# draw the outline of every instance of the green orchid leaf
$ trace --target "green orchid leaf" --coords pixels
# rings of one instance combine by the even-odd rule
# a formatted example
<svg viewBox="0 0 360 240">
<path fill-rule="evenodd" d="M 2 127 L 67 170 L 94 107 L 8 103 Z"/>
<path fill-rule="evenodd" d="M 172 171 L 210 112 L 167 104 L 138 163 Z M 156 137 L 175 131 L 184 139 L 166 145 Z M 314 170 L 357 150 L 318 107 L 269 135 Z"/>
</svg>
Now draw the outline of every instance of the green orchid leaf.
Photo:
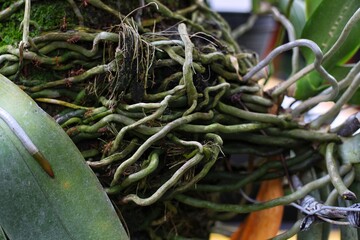
<svg viewBox="0 0 360 240">
<path fill-rule="evenodd" d="M 319 93 L 323 90 L 329 86 L 325 85 L 324 86 L 324 81 L 322 77 L 316 72 L 311 72 L 297 81 L 295 90 L 294 95 L 293 97 L 299 100 L 305 100 Z"/>
<path fill-rule="evenodd" d="M 352 105 L 356 105 L 359 106 L 360 104 L 360 90 L 357 90 L 350 100 L 349 99 L 348 104 Z"/>
<path fill-rule="evenodd" d="M 306 0 L 305 4 L 306 6 L 306 19 L 309 19 L 310 15 L 311 17 L 312 15 L 315 11 L 322 1 L 323 0 Z"/>
<path fill-rule="evenodd" d="M 299 100 L 304 100 L 309 98 L 318 94 L 329 86 L 323 78 L 316 72 L 312 72 L 307 75 L 301 78 L 296 84 L 295 92 L 293 97 Z M 341 66 L 335 66 L 331 68 L 329 72 L 337 79 L 340 80 L 344 78 L 348 74 L 351 69 L 351 67 L 347 65 Z M 359 89 L 351 99 L 350 99 L 348 103 L 358 105 L 360 104 L 360 91 Z M 341 94 L 338 95 L 341 96 Z"/>
<path fill-rule="evenodd" d="M 8 79 L 0 74 L 0 106 L 15 119 L 31 140 L 50 163 L 56 177 L 51 178 L 40 166 L 25 148 L 23 144 L 8 125 L 0 117 L 0 225 L 10 240 L 33 239 L 38 240 L 91 239 L 95 240 L 104 239 L 129 239 L 110 201 L 95 175 L 86 164 L 81 154 L 74 144 L 58 124 L 40 108 L 36 104 L 33 100 Z"/>
<path fill-rule="evenodd" d="M 356 135 L 351 137 L 345 138 L 342 139 L 343 142 L 339 147 L 338 151 L 340 156 L 343 161 L 343 164 L 349 164 L 349 163 L 358 165 L 360 162 L 360 134 L 356 134 Z"/>
<path fill-rule="evenodd" d="M 317 43 L 323 52 L 325 53 L 333 46 L 347 22 L 360 6 L 360 0 L 346 0 L 342 1 L 334 0 L 323 0 L 308 20 L 302 32 L 302 38 L 309 39 Z M 349 35 L 338 51 L 330 58 L 323 63 L 323 64 L 327 70 L 334 66 L 342 64 L 349 60 L 360 47 L 360 24 L 357 24 L 351 31 Z M 312 63 L 315 58 L 311 50 L 303 48 L 302 51 L 307 63 Z"/>
</svg>

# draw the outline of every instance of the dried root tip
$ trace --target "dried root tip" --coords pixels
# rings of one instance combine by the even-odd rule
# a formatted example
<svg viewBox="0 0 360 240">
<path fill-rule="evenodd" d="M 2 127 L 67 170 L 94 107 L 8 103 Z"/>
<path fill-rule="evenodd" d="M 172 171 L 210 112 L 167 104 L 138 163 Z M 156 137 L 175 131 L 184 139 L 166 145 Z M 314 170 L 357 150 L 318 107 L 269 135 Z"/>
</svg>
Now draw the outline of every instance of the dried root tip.
<svg viewBox="0 0 360 240">
<path fill-rule="evenodd" d="M 354 194 L 353 192 L 349 190 L 342 193 L 342 198 L 346 200 L 356 200 L 357 196 L 356 198 L 355 192 Z"/>
<path fill-rule="evenodd" d="M 54 173 L 50 164 L 48 161 L 40 151 L 39 151 L 32 155 L 34 158 L 39 164 L 48 175 L 52 178 L 54 178 Z"/>
<path fill-rule="evenodd" d="M 337 191 L 341 197 L 347 200 L 351 200 L 356 199 L 356 195 L 347 188 L 340 175 L 338 167 L 336 161 L 334 157 L 334 151 L 335 143 L 329 143 L 326 148 L 326 158 L 325 156 L 326 162 L 326 166 L 332 183 L 334 187 Z"/>
</svg>

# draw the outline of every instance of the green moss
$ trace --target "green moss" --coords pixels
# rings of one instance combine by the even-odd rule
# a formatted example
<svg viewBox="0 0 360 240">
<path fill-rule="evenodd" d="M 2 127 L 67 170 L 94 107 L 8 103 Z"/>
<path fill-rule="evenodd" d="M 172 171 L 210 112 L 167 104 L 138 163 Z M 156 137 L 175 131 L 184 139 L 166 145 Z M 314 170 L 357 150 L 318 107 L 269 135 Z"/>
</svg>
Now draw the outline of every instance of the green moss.
<svg viewBox="0 0 360 240">
<path fill-rule="evenodd" d="M 30 27 L 30 36 L 33 37 L 37 36 L 43 31 L 59 30 L 64 23 L 64 21 L 66 18 L 67 28 L 73 28 L 77 22 L 77 20 L 70 5 L 63 1 L 59 0 L 54 0 L 52 1 L 39 1 L 32 3 L 30 18 L 33 23 Z M 22 7 L 20 10 L 10 16 L 9 18 L 2 22 L 0 22 L 0 47 L 6 45 L 15 45 L 21 40 L 22 36 L 22 31 L 20 28 L 20 24 L 23 19 L 24 10 Z M 12 1 L 6 1 L 2 4 L 8 4 Z"/>
<path fill-rule="evenodd" d="M 0 47 L 6 45 L 11 45 L 15 44 L 20 41 L 22 36 L 22 32 L 19 28 L 21 22 L 23 18 L 23 10 L 20 11 L 10 16 L 8 21 L 0 22 L 0 30 L 1 28 L 0 35 Z"/>
<path fill-rule="evenodd" d="M 0 0 L 0 10 L 4 10 L 5 9 L 12 4 L 13 1 L 5 0 Z"/>
<path fill-rule="evenodd" d="M 76 21 L 75 15 L 69 4 L 63 1 L 56 0 L 56 1 L 41 2 L 33 5 L 31 12 L 31 20 L 35 21 L 41 27 L 41 31 L 59 30 L 66 21 L 67 28 L 71 28 L 75 25 Z M 40 29 L 36 29 L 35 31 L 32 31 L 31 35 L 35 36 L 40 34 Z"/>
</svg>

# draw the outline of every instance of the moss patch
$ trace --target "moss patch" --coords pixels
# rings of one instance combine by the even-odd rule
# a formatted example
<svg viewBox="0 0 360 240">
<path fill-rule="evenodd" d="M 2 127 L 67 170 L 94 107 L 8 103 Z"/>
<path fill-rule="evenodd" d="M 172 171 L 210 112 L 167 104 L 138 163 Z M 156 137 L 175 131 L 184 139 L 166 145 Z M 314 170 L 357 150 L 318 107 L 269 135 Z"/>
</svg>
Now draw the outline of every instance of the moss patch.
<svg viewBox="0 0 360 240">
<path fill-rule="evenodd" d="M 0 46 L 9 45 L 15 44 L 20 41 L 22 36 L 22 32 L 19 28 L 21 22 L 23 17 L 23 10 L 20 11 L 13 14 L 9 17 L 8 21 L 0 22 L 0 30 L 1 28 L 0 35 Z"/>
<path fill-rule="evenodd" d="M 31 20 L 34 20 L 38 26 L 41 26 L 41 31 L 45 31 L 58 30 L 65 24 L 70 28 L 74 26 L 76 21 L 75 15 L 72 9 L 69 4 L 56 0 L 58 1 L 51 1 L 39 3 L 33 6 L 31 12 Z M 31 35 L 37 36 L 40 32 L 32 31 Z"/>
<path fill-rule="evenodd" d="M 67 25 L 66 28 L 73 28 L 76 24 L 77 20 L 70 5 L 59 0 L 55 0 L 51 1 L 41 1 L 32 3 L 30 18 L 31 22 L 30 27 L 30 36 L 33 37 L 38 36 L 41 32 L 45 31 L 58 30 L 65 24 Z M 10 16 L 9 18 L 2 22 L 0 22 L 0 47 L 6 45 L 14 45 L 18 44 L 22 37 L 22 31 L 20 28 L 20 24 L 23 19 L 24 9 L 23 6 L 20 10 Z M 11 1 L 4 1 L 3 6 L 8 6 Z"/>
</svg>

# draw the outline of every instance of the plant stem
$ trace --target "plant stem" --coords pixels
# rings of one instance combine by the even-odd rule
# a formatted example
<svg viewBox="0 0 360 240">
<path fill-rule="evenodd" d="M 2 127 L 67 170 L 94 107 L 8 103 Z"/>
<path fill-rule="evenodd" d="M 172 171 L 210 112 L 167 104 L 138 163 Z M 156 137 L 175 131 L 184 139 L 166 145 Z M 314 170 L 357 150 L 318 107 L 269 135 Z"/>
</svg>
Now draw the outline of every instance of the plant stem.
<svg viewBox="0 0 360 240">
<path fill-rule="evenodd" d="M 203 154 L 199 153 L 198 152 L 195 156 L 188 160 L 173 174 L 169 180 L 164 183 L 161 187 L 157 189 L 155 193 L 153 193 L 150 197 L 146 198 L 141 198 L 134 194 L 130 194 L 124 197 L 122 200 L 125 203 L 132 201 L 139 205 L 143 206 L 147 206 L 152 204 L 162 197 L 168 189 L 177 184 L 181 177 L 192 167 L 199 163 L 203 158 Z"/>
<path fill-rule="evenodd" d="M 326 164 L 329 176 L 333 185 L 341 197 L 345 199 L 346 200 L 352 200 L 356 199 L 356 195 L 351 191 L 347 188 L 340 176 L 340 174 L 336 163 L 333 155 L 334 153 L 334 143 L 329 143 L 326 148 Z"/>
<path fill-rule="evenodd" d="M 314 190 L 322 187 L 329 183 L 330 179 L 329 174 L 303 186 L 302 188 L 291 194 L 265 202 L 246 205 L 241 206 L 233 204 L 220 204 L 198 199 L 180 194 L 176 195 L 175 199 L 187 205 L 193 206 L 193 207 L 210 209 L 217 212 L 226 212 L 247 213 L 251 212 L 265 209 L 281 205 L 289 204 L 298 200 L 305 197 L 309 193 Z M 344 175 L 351 170 L 351 166 L 345 165 L 340 168 L 340 175 Z"/>
<path fill-rule="evenodd" d="M 346 90 L 336 102 L 334 106 L 325 113 L 323 114 L 313 121 L 310 123 L 311 128 L 317 129 L 321 127 L 321 126 L 325 124 L 330 124 L 337 117 L 340 112 L 342 107 L 352 98 L 359 88 L 360 84 L 360 73 L 358 73 L 353 80 L 350 85 Z"/>
<path fill-rule="evenodd" d="M 206 113 L 202 113 L 198 112 L 200 113 L 195 113 L 190 115 L 184 116 L 169 123 L 165 126 L 159 131 L 147 139 L 137 150 L 133 155 L 133 156 L 129 158 L 123 162 L 121 164 L 116 170 L 113 180 L 111 184 L 111 186 L 113 186 L 118 183 L 120 179 L 122 174 L 126 168 L 137 161 L 141 156 L 152 144 L 165 136 L 173 129 L 177 127 L 192 121 L 200 119 L 207 120 L 205 119 L 210 119 L 214 116 L 212 112 Z"/>
</svg>

